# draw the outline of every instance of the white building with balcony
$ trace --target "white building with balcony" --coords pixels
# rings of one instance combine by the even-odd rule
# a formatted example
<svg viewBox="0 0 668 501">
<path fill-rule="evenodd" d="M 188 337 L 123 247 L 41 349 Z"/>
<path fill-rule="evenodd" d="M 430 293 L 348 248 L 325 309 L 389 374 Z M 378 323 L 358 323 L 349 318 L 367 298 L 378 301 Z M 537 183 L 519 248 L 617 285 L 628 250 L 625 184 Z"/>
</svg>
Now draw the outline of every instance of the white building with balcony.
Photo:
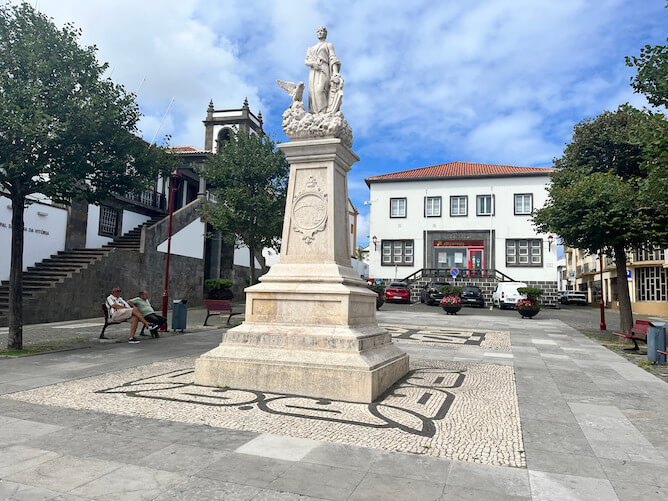
<svg viewBox="0 0 668 501">
<path fill-rule="evenodd" d="M 556 237 L 537 233 L 531 221 L 532 212 L 546 203 L 550 168 L 522 167 L 461 162 L 453 162 L 371 177 L 365 180 L 371 191 L 369 273 L 372 278 L 413 280 L 421 276 L 450 276 L 453 269 L 459 270 L 458 281 L 486 277 L 492 280 L 507 280 L 522 281 L 556 292 L 557 260 Z"/>
</svg>

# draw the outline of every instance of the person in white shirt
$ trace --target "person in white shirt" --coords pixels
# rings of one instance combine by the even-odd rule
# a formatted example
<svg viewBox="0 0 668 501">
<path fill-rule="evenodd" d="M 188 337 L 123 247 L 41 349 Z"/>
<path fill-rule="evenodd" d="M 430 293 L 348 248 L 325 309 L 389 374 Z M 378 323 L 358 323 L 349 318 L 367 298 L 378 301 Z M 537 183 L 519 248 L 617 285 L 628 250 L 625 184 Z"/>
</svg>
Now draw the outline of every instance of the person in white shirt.
<svg viewBox="0 0 668 501">
<path fill-rule="evenodd" d="M 157 325 L 149 323 L 142 315 L 137 308 L 129 305 L 120 295 L 121 291 L 120 287 L 113 287 L 111 294 L 107 298 L 106 303 L 109 314 L 109 320 L 114 323 L 127 321 L 131 321 L 131 335 L 128 343 L 140 343 L 135 337 L 136 330 L 139 322 L 143 323 L 149 330 L 157 329 Z"/>
</svg>

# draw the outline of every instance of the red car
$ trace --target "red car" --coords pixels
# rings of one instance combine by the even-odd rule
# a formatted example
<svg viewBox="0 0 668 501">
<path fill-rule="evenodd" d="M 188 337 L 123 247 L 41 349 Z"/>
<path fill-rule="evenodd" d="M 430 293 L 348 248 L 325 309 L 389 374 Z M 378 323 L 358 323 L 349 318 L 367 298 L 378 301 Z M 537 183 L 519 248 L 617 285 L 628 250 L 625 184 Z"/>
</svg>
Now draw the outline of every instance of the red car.
<svg viewBox="0 0 668 501">
<path fill-rule="evenodd" d="M 385 301 L 401 301 L 410 303 L 410 290 L 406 284 L 402 283 L 391 283 L 385 292 Z"/>
</svg>

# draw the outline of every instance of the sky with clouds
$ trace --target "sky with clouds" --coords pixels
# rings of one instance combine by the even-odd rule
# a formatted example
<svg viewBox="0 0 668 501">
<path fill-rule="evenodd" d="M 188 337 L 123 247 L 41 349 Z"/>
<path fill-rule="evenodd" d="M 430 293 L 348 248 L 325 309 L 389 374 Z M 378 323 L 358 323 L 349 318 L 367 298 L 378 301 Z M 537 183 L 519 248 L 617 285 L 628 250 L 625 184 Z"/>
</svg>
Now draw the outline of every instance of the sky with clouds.
<svg viewBox="0 0 668 501">
<path fill-rule="evenodd" d="M 173 97 L 175 101 L 158 135 L 171 134 L 171 145 L 204 146 L 204 117 L 210 98 L 217 109 L 240 107 L 246 96 L 253 112 L 262 111 L 266 131 L 282 142 L 281 115 L 291 100 L 275 83 L 276 79 L 308 82 L 308 69 L 304 64 L 305 49 L 316 42 L 315 29 L 323 23 L 340 59 L 345 86 L 342 110 L 354 132 L 354 149 L 361 158 L 349 175 L 349 195 L 361 213 L 359 237 L 363 242 L 368 236 L 368 210 L 362 203 L 369 198 L 364 177 L 456 160 L 528 166 L 549 166 L 562 151 L 576 122 L 627 102 L 643 107 L 645 99 L 633 93 L 628 84 L 634 70 L 625 66 L 624 55 L 637 55 L 642 45 L 665 43 L 668 17 L 665 0 L 477 0 L 405 1 L 137 0 L 31 0 L 32 4 L 60 25 L 70 21 L 83 30 L 82 43 L 99 47 L 99 60 L 109 62 L 111 78 L 136 93 L 144 117 L 141 123 L 143 137 L 151 141 Z"/>
</svg>

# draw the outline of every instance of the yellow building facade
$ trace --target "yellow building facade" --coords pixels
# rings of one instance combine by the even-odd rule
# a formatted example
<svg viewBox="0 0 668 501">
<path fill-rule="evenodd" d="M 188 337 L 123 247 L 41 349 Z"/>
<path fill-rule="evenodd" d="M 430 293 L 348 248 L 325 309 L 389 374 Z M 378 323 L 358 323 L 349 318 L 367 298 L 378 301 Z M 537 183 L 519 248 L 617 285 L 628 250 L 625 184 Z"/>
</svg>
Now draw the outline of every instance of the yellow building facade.
<svg viewBox="0 0 668 501">
<path fill-rule="evenodd" d="M 633 313 L 668 317 L 668 249 L 639 250 L 627 253 L 627 277 L 620 279 L 617 275 L 614 259 L 606 255 L 592 255 L 583 250 L 566 247 L 565 252 L 567 286 L 568 290 L 576 290 L 587 293 L 588 303 L 598 304 L 602 294 L 606 307 L 617 308 L 618 289 L 624 282 L 628 285 Z"/>
</svg>

